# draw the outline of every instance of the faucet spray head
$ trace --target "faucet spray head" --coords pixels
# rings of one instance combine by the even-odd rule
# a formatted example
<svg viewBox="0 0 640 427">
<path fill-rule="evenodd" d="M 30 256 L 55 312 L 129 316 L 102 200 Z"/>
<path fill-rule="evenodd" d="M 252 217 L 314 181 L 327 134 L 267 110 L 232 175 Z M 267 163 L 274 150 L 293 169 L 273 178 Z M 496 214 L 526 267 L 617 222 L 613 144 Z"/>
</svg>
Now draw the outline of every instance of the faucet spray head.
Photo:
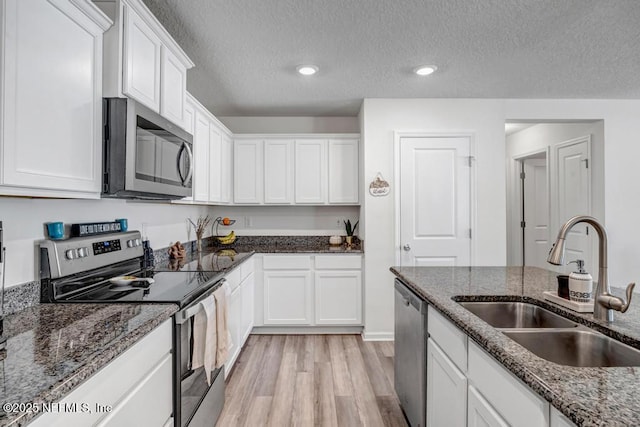
<svg viewBox="0 0 640 427">
<path fill-rule="evenodd" d="M 552 246 L 547 259 L 547 262 L 554 265 L 564 265 L 564 256 L 565 250 L 564 252 L 565 238 L 558 238 Z"/>
</svg>

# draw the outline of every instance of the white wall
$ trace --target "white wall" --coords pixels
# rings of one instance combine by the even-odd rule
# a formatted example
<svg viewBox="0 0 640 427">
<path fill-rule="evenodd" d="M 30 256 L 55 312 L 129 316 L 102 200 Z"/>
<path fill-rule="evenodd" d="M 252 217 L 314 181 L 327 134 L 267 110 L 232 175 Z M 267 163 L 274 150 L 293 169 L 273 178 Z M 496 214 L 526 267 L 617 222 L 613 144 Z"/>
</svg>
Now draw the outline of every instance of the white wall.
<svg viewBox="0 0 640 427">
<path fill-rule="evenodd" d="M 602 120 L 593 122 L 565 123 L 541 123 L 512 134 L 506 137 L 507 175 L 507 249 L 508 265 L 522 265 L 522 235 L 519 227 L 521 208 L 520 210 L 519 170 L 516 163 L 513 159 L 525 155 L 552 147 L 566 141 L 591 134 L 591 155 L 590 164 L 592 183 L 592 215 L 602 221 L 605 221 L 604 202 L 604 124 Z M 553 211 L 555 193 L 551 190 L 551 204 L 550 239 L 554 239 L 560 227 L 559 220 Z M 590 271 L 597 271 L 597 252 L 593 250 L 593 263 L 588 267 Z M 548 163 L 553 170 L 555 151 L 551 149 Z M 593 244 L 597 243 L 596 235 L 592 235 Z M 565 266 L 562 271 L 570 271 L 573 269 Z M 561 270 L 550 265 L 549 269 Z M 552 186 L 555 180 L 552 176 L 551 182 Z"/>
<path fill-rule="evenodd" d="M 394 131 L 457 132 L 468 132 L 473 134 L 477 194 L 475 244 L 478 249 L 474 257 L 476 265 L 504 265 L 506 261 L 505 224 L 506 219 L 504 157 L 505 153 L 503 100 L 406 99 L 365 99 L 361 113 L 363 122 L 361 131 L 364 155 L 364 184 L 366 188 L 379 171 L 391 185 L 391 194 L 386 197 L 372 197 L 366 192 L 361 209 L 365 247 L 365 338 L 390 338 L 393 334 L 393 277 L 388 268 L 396 264 L 395 229 L 395 192 L 399 189 L 394 179 Z"/>
<path fill-rule="evenodd" d="M 353 225 L 359 218 L 360 206 L 223 206 L 216 206 L 212 208 L 213 216 L 228 217 L 237 221 L 231 228 L 219 227 L 219 234 L 227 234 L 229 229 L 235 230 L 236 234 L 248 236 L 263 235 L 313 235 L 317 236 L 336 235 L 345 235 L 345 230 L 343 220 L 350 219 Z M 359 234 L 360 226 L 355 234 Z"/>
<path fill-rule="evenodd" d="M 302 116 L 300 117 L 219 117 L 219 120 L 225 124 L 233 133 L 360 133 L 360 126 L 357 117 L 308 117 Z"/>
<path fill-rule="evenodd" d="M 189 237 L 187 233 L 187 218 L 191 218 L 195 221 L 199 215 L 210 213 L 210 207 L 201 206 L 173 205 L 166 203 L 132 202 L 111 199 L 89 200 L 33 199 L 23 198 L 0 197 L 0 218 L 3 222 L 5 245 L 7 249 L 6 287 L 39 279 L 36 251 L 38 241 L 47 237 L 44 226 L 45 222 L 61 221 L 66 224 L 87 222 L 112 221 L 117 218 L 127 218 L 129 230 L 141 230 L 143 222 L 148 237 L 153 248 L 163 248 L 177 241 L 194 240 L 194 233 Z"/>
</svg>

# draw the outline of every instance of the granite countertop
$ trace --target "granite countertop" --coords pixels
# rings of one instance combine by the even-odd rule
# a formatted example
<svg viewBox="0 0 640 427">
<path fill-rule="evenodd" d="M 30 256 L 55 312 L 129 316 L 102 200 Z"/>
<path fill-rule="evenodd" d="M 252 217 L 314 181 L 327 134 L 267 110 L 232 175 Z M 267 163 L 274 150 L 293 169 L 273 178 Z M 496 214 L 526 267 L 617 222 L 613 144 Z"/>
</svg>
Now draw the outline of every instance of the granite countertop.
<svg viewBox="0 0 640 427">
<path fill-rule="evenodd" d="M 0 397 L 1 404 L 10 403 L 36 404 L 59 401 L 64 396 L 130 347 L 177 311 L 178 306 L 170 304 L 39 304 L 6 317 L 4 323 L 4 334 L 7 338 L 6 347 L 0 354 L 0 378 L 2 382 Z M 23 426 L 39 414 L 26 412 L 10 412 L 5 414 L 3 410 L 0 414 L 0 426 Z"/>
<path fill-rule="evenodd" d="M 460 328 L 472 339 L 536 392 L 579 426 L 620 426 L 637 425 L 640 419 L 640 395 L 637 390 L 640 383 L 640 367 L 583 368 L 560 365 L 541 359 L 471 313 L 458 304 L 452 298 L 462 301 L 514 301 L 533 302 L 640 349 L 640 303 L 633 301 L 628 311 L 623 314 L 614 311 L 615 321 L 611 324 L 594 320 L 591 313 L 580 314 L 543 300 L 543 291 L 557 290 L 556 273 L 533 267 L 392 267 L 391 271 L 419 295 Z M 623 291 L 614 289 L 617 294 Z"/>
<path fill-rule="evenodd" d="M 355 236 L 354 243 L 350 248 L 345 245 L 333 246 L 329 245 L 329 236 L 238 236 L 236 242 L 229 247 L 233 248 L 240 252 L 253 251 L 257 253 L 363 253 L 363 243 Z"/>
</svg>

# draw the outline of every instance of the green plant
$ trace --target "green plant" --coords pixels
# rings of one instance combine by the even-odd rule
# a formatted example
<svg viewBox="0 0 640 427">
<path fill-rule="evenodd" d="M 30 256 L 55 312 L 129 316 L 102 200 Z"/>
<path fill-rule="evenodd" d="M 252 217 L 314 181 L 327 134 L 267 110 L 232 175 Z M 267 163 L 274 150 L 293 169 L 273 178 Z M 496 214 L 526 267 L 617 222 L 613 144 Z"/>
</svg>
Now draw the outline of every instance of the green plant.
<svg viewBox="0 0 640 427">
<path fill-rule="evenodd" d="M 347 236 L 353 236 L 357 227 L 359 223 L 359 221 L 356 221 L 355 226 L 354 224 L 352 228 L 352 225 L 350 220 L 343 221 L 345 225 L 345 228 Z"/>
</svg>

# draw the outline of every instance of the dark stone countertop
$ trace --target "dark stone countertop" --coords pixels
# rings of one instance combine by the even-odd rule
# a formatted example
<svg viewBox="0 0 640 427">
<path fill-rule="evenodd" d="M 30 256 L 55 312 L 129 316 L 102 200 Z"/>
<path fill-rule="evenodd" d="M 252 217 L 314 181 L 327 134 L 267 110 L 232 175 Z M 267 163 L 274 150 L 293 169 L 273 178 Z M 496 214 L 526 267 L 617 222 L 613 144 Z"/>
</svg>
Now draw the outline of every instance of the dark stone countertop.
<svg viewBox="0 0 640 427">
<path fill-rule="evenodd" d="M 58 401 L 110 362 L 175 313 L 179 307 L 171 304 L 39 304 L 6 317 L 4 323 L 4 332 L 7 339 L 6 348 L 0 355 L 0 377 L 3 386 L 0 390 L 0 403 L 46 403 Z M 1 413 L 0 426 L 23 426 L 35 417 L 36 413 L 17 412 Z"/>
<path fill-rule="evenodd" d="M 640 349 L 640 303 L 633 301 L 628 311 L 623 314 L 614 311 L 615 321 L 611 324 L 595 321 L 590 313 L 580 314 L 544 300 L 542 291 L 557 290 L 556 273 L 533 267 L 392 267 L 391 271 L 420 296 L 465 332 L 468 336 L 532 389 L 579 426 L 627 426 L 640 424 L 640 367 L 598 368 L 584 368 L 559 365 L 539 358 L 459 305 L 452 299 L 468 301 L 517 301 L 530 302 L 544 307 Z M 621 294 L 622 290 L 613 289 L 615 294 Z"/>
<path fill-rule="evenodd" d="M 344 244 L 337 246 L 333 246 L 329 245 L 329 236 L 239 236 L 233 245 L 225 246 L 215 246 L 211 249 L 231 247 L 235 249 L 239 252 L 253 251 L 257 253 L 337 253 L 341 254 L 356 253 L 364 253 L 362 241 L 355 237 L 353 247 L 348 247 Z"/>
</svg>

